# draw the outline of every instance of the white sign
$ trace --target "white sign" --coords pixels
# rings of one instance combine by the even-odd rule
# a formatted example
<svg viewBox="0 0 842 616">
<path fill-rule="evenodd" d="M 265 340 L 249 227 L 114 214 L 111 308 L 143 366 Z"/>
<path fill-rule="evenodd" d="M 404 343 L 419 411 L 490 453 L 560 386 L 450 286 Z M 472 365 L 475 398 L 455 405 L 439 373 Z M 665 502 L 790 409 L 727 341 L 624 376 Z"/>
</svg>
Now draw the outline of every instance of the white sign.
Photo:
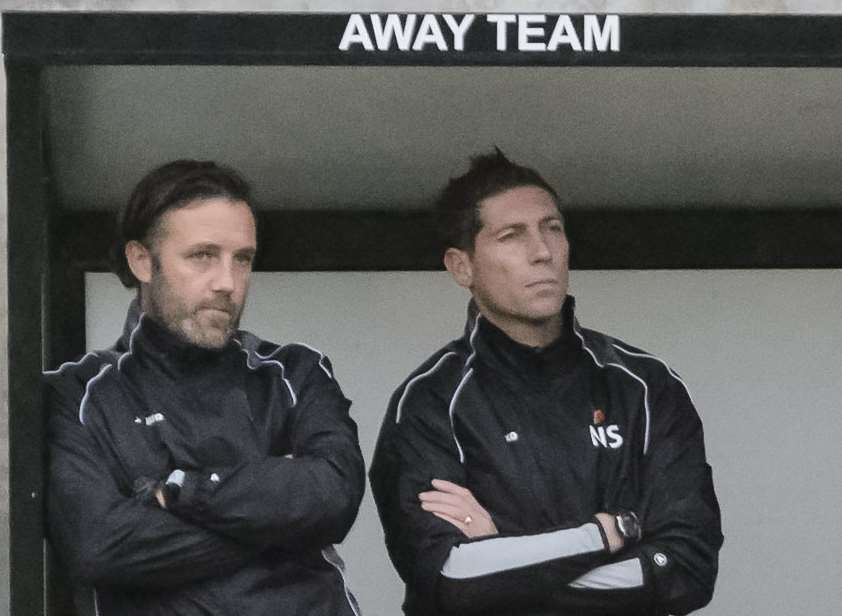
<svg viewBox="0 0 842 616">
<path fill-rule="evenodd" d="M 384 16 L 377 14 L 351 14 L 338 47 L 342 51 L 361 49 L 367 51 L 464 51 L 472 28 L 485 27 L 495 29 L 497 51 L 541 52 L 554 52 L 567 49 L 577 52 L 620 52 L 620 21 L 618 15 L 608 15 L 602 18 L 596 15 L 584 15 L 578 29 L 569 15 L 548 16 L 541 14 L 491 14 L 480 20 L 478 27 L 476 16 L 469 14 L 458 17 L 448 14 L 388 14 Z"/>
</svg>

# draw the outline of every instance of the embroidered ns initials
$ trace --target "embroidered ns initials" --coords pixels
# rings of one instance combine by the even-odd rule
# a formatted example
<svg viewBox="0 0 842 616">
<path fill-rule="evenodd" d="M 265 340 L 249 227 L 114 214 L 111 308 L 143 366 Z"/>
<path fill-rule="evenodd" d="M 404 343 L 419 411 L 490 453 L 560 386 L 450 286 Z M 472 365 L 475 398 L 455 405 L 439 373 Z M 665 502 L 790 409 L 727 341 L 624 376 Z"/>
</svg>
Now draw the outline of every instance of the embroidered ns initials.
<svg viewBox="0 0 842 616">
<path fill-rule="evenodd" d="M 601 425 L 599 426 L 589 426 L 592 443 L 594 447 L 602 447 L 615 449 L 621 447 L 624 441 L 619 432 L 619 425 L 613 424 L 606 427 Z"/>
</svg>

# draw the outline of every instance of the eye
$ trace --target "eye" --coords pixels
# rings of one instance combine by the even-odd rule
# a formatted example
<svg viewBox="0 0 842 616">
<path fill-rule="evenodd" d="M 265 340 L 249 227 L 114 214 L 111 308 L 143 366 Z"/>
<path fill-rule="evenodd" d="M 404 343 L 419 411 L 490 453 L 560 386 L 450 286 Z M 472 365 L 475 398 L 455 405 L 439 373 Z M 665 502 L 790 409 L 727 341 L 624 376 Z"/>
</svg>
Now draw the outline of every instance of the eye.
<svg viewBox="0 0 842 616">
<path fill-rule="evenodd" d="M 235 260 L 242 265 L 250 267 L 253 263 L 254 259 L 254 254 L 239 254 L 235 256 Z"/>
<path fill-rule="evenodd" d="M 514 239 L 518 235 L 515 229 L 511 229 L 501 233 L 497 236 L 497 240 L 503 242 Z"/>
<path fill-rule="evenodd" d="M 202 261 L 211 259 L 214 256 L 212 252 L 205 250 L 200 250 L 190 254 L 190 258 L 195 260 Z"/>
</svg>

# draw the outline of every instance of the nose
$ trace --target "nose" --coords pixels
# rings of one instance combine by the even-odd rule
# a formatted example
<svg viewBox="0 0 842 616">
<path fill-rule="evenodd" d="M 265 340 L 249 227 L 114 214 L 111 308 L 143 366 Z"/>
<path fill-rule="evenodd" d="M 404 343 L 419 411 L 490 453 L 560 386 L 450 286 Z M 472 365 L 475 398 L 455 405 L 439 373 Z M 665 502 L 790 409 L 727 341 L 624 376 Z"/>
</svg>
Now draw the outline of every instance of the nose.
<svg viewBox="0 0 842 616">
<path fill-rule="evenodd" d="M 551 260 L 552 254 L 547 238 L 541 233 L 539 232 L 534 234 L 530 243 L 530 260 L 533 262 L 542 262 Z"/>
<path fill-rule="evenodd" d="M 223 293 L 232 293 L 235 287 L 235 278 L 234 265 L 232 259 L 220 259 L 219 264 L 216 270 L 215 275 L 212 281 L 212 287 L 213 291 Z"/>
</svg>

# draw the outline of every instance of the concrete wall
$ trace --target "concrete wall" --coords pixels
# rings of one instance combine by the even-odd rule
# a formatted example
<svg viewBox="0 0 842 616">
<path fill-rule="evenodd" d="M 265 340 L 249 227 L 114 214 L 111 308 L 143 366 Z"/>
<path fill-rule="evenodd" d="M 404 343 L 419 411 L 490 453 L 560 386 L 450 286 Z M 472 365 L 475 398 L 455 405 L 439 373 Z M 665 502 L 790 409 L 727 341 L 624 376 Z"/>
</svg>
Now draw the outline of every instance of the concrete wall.
<svg viewBox="0 0 842 616">
<path fill-rule="evenodd" d="M 113 1 L 57 0 L 0 0 L 0 10 L 100 11 L 245 11 L 312 12 L 374 12 L 378 11 L 473 12 L 571 12 L 690 13 L 819 13 L 842 14 L 842 2 L 835 0 L 733 0 L 692 0 L 685 2 L 662 0 L 589 0 L 571 1 L 533 0 L 357 0 L 350 2 L 339 0 L 214 0 L 117 0 Z M 8 450 L 7 333 L 8 327 L 6 257 L 6 112 L 5 71 L 0 67 L 0 167 L 0 249 L 0 385 L 0 546 L 8 546 L 8 485 Z M 0 613 L 8 613 L 9 580 L 8 549 L 0 549 Z"/>
</svg>

